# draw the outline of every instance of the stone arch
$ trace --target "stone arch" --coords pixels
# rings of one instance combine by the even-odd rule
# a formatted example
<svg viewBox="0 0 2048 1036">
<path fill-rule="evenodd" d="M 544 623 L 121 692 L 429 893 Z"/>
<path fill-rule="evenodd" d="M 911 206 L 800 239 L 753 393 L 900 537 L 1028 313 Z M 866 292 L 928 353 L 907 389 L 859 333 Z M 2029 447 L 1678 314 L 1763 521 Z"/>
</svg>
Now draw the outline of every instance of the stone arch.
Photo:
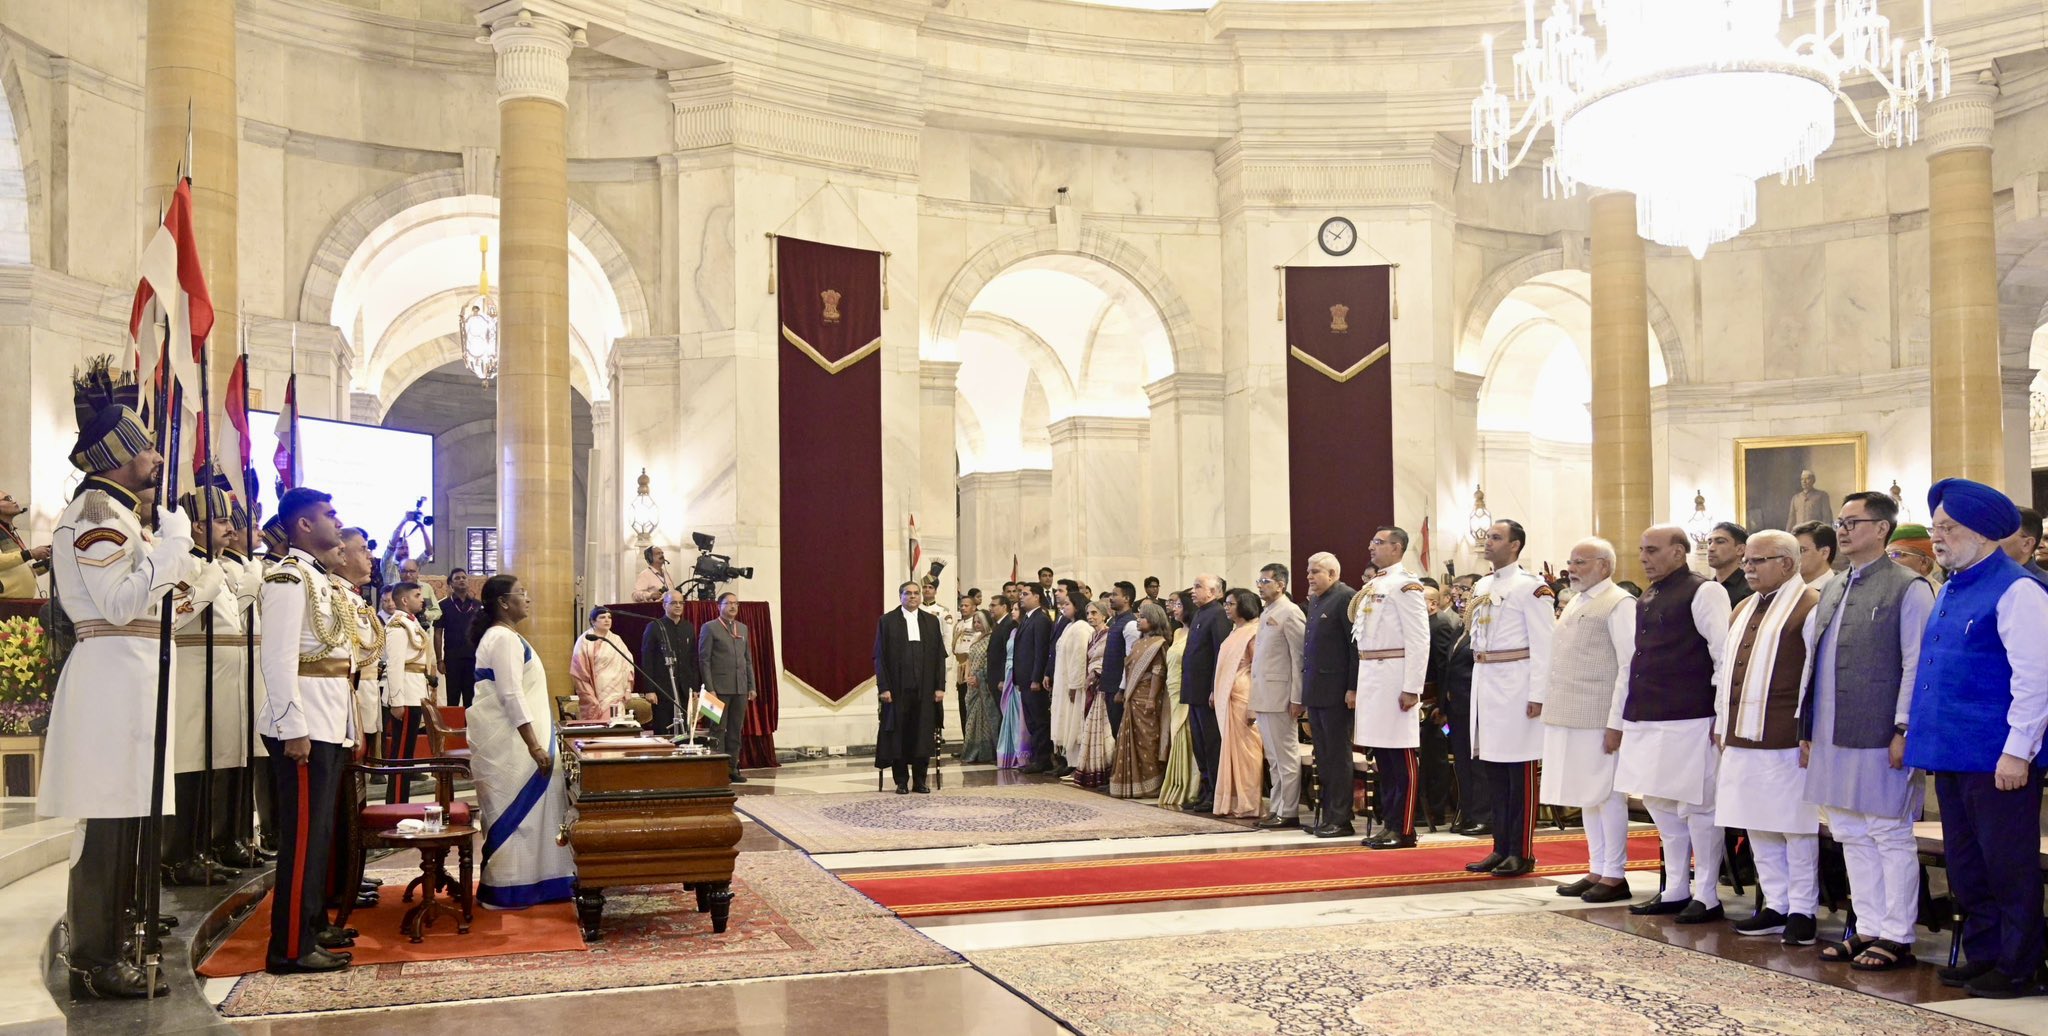
<svg viewBox="0 0 2048 1036">
<path fill-rule="evenodd" d="M 2000 203 L 1994 215 L 2000 322 L 2000 356 L 2002 368 L 2017 368 L 2031 365 L 2034 333 L 2048 321 L 2048 214 L 2025 219 L 2017 218 L 2017 198 Z M 2034 177 L 2023 178 L 2017 190 L 2037 190 L 2041 199 L 2048 200 L 2048 191 L 2031 185 Z M 2029 207 L 2039 212 L 2039 203 Z"/>
<path fill-rule="evenodd" d="M 989 243 L 968 259 L 939 294 L 932 317 L 933 338 L 949 341 L 955 339 L 978 293 L 1006 269 L 1022 261 L 1043 256 L 1071 255 L 1097 260 L 1135 284 L 1158 314 L 1165 328 L 1174 371 L 1220 371 L 1220 361 L 1215 344 L 1204 337 L 1185 298 L 1165 272 L 1151 257 L 1116 234 L 1084 224 L 1074 249 L 1060 248 L 1058 227 L 1049 224 L 1012 233 Z"/>
<path fill-rule="evenodd" d="M 1053 347 L 1032 329 L 1006 316 L 984 312 L 973 312 L 962 324 L 962 331 L 979 330 L 991 336 L 1005 341 L 1016 348 L 1046 392 L 1048 405 L 1064 414 L 1071 413 L 1077 393 L 1075 384 Z"/>
<path fill-rule="evenodd" d="M 335 294 L 348 261 L 379 226 L 392 218 L 423 203 L 465 195 L 466 172 L 458 168 L 419 173 L 359 199 L 335 219 L 316 246 L 300 291 L 299 320 L 320 324 L 331 324 Z M 622 245 L 597 217 L 572 198 L 569 202 L 569 232 L 589 250 L 602 269 L 618 302 L 628 338 L 649 335 L 649 313 L 646 292 Z"/>
<path fill-rule="evenodd" d="M 450 332 L 417 345 L 395 360 L 385 369 L 377 387 L 378 406 L 376 420 L 381 423 L 399 396 L 425 375 L 446 365 L 463 359 L 463 350 L 455 334 Z M 595 403 L 604 398 L 594 393 L 594 382 L 589 369 L 587 345 L 572 332 L 572 350 L 578 361 L 569 366 L 569 384 L 584 400 Z"/>
<path fill-rule="evenodd" d="M 28 97 L 21 77 L 17 52 L 19 41 L 0 34 L 0 93 L 4 93 L 4 103 L 0 103 L 0 263 L 45 265 L 48 261 L 47 227 L 41 217 L 40 165 L 38 161 Z"/>
<path fill-rule="evenodd" d="M 1522 256 L 1498 267 L 1483 279 L 1469 306 L 1457 347 L 1453 365 L 1461 369 L 1483 346 L 1487 326 L 1494 312 L 1520 284 L 1541 275 L 1570 269 L 1590 273 L 1590 267 L 1586 262 L 1569 263 L 1564 248 L 1552 248 Z M 1654 292 L 1645 292 L 1650 323 L 1665 362 L 1668 383 L 1677 384 L 1688 381 L 1683 340 L 1677 325 Z"/>
</svg>

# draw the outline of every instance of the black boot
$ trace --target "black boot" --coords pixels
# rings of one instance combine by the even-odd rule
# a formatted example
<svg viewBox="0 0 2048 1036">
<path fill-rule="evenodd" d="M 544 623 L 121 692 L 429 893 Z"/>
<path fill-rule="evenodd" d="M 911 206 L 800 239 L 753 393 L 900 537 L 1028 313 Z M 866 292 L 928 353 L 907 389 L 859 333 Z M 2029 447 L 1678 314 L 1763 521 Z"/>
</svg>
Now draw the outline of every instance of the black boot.
<svg viewBox="0 0 2048 1036">
<path fill-rule="evenodd" d="M 70 969 L 70 991 L 72 999 L 139 999 L 167 993 L 167 986 L 160 969 L 155 989 L 151 990 L 146 972 L 127 961 L 123 960 L 87 969 Z"/>
</svg>

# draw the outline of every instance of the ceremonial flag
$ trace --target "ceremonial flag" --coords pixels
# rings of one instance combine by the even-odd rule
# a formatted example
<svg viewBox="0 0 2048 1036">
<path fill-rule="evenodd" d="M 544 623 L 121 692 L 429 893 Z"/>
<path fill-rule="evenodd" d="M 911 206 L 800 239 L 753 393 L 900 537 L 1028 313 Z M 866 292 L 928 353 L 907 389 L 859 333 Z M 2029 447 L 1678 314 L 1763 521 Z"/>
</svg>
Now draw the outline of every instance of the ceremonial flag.
<svg viewBox="0 0 2048 1036">
<path fill-rule="evenodd" d="M 915 581 L 919 578 L 918 573 L 921 561 L 921 549 L 917 533 L 917 524 L 915 514 L 910 514 L 909 519 L 909 534 L 907 552 L 909 563 L 910 578 Z"/>
<path fill-rule="evenodd" d="M 170 375 L 179 383 L 196 383 L 206 341 L 216 319 L 198 254 L 192 216 L 191 181 L 181 176 L 159 228 L 143 252 L 137 291 L 131 309 L 130 332 L 142 354 L 144 368 L 154 366 L 157 357 L 154 336 L 144 340 L 141 331 L 147 308 L 153 299 L 170 318 L 172 330 L 168 352 Z"/>
<path fill-rule="evenodd" d="M 1420 557 L 1422 574 L 1427 575 L 1431 573 L 1430 521 L 1426 515 L 1420 530 L 1420 538 L 1421 542 Z"/>
<path fill-rule="evenodd" d="M 236 357 L 225 393 L 224 408 L 228 422 L 236 431 L 236 468 L 242 476 L 242 491 L 252 502 L 256 497 L 256 493 L 251 434 L 248 415 L 249 403 L 247 364 L 248 355 L 244 352 Z"/>
<path fill-rule="evenodd" d="M 300 478 L 298 412 L 296 402 L 296 375 L 294 371 L 287 379 L 283 403 L 277 415 L 276 430 L 277 445 L 274 457 L 274 465 L 278 474 L 277 492 L 280 498 L 287 491 L 298 486 Z"/>
<path fill-rule="evenodd" d="M 700 697 L 698 713 L 711 724 L 715 725 L 721 722 L 724 714 L 725 704 L 715 693 L 707 690 Z"/>
<path fill-rule="evenodd" d="M 1019 565 L 1018 556 L 1013 553 L 1013 559 L 1012 568 L 1008 582 L 1014 583 L 1018 581 L 1019 569 Z"/>
</svg>

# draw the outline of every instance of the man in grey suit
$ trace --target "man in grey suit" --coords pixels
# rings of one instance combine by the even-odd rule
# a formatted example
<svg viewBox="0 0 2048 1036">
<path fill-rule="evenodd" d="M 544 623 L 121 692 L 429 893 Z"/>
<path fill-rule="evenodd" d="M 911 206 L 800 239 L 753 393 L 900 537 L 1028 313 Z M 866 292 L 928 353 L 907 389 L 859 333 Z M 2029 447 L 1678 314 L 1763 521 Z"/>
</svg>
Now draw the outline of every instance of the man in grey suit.
<svg viewBox="0 0 2048 1036">
<path fill-rule="evenodd" d="M 1300 770 L 1298 718 L 1303 712 L 1301 691 L 1304 614 L 1287 593 L 1288 569 L 1276 562 L 1263 567 L 1255 585 L 1264 605 L 1254 646 L 1250 698 L 1271 776 L 1270 812 L 1255 825 L 1263 829 L 1299 827 Z"/>
<path fill-rule="evenodd" d="M 747 783 L 739 768 L 740 744 L 748 698 L 754 691 L 754 677 L 750 656 L 749 629 L 737 619 L 739 605 L 736 594 L 728 592 L 718 598 L 719 616 L 701 627 L 698 644 L 699 668 L 706 687 L 724 702 L 724 713 L 714 732 L 714 746 L 729 756 L 730 780 L 735 783 Z"/>
</svg>

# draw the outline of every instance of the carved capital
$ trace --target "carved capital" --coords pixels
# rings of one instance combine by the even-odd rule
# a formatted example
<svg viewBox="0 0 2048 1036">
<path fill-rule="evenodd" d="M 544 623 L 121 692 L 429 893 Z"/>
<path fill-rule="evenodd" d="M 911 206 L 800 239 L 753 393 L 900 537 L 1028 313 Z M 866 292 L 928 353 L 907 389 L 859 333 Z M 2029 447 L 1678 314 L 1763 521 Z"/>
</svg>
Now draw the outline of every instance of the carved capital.
<svg viewBox="0 0 2048 1036">
<path fill-rule="evenodd" d="M 1958 149 L 1990 147 L 1994 122 L 1993 103 L 1998 94 L 1998 86 L 1987 71 L 1974 79 L 1958 76 L 1949 95 L 1928 105 L 1924 122 L 1924 135 L 1931 157 Z"/>
<path fill-rule="evenodd" d="M 500 102 L 525 98 L 543 99 L 566 105 L 569 80 L 568 58 L 573 48 L 587 44 L 583 28 L 520 7 L 488 21 L 489 33 L 484 39 L 496 52 L 496 83 Z"/>
</svg>

